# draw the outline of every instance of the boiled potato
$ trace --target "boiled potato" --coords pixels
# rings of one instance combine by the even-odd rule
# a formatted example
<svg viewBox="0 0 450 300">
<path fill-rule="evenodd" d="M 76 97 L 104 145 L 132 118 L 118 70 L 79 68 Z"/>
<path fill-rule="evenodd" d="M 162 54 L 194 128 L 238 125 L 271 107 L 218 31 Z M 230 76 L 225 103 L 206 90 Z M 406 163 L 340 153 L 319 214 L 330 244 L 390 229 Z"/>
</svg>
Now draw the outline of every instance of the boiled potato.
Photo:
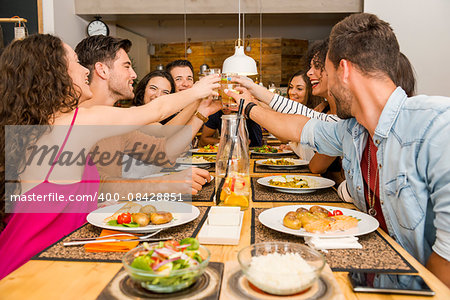
<svg viewBox="0 0 450 300">
<path fill-rule="evenodd" d="M 133 213 L 132 216 L 133 221 L 139 224 L 139 226 L 146 226 L 149 224 L 150 220 L 150 218 L 148 214 L 144 213 Z"/>
<path fill-rule="evenodd" d="M 328 217 L 328 215 L 329 211 L 326 209 L 320 206 L 312 206 L 309 210 L 311 213 L 316 215 L 320 217 Z"/>
<path fill-rule="evenodd" d="M 308 212 L 309 213 L 299 213 L 298 219 L 299 218 L 303 226 L 304 228 L 305 226 L 305 225 L 313 222 L 318 220 L 319 218 L 319 217 L 315 215 Z"/>
<path fill-rule="evenodd" d="M 150 214 L 155 212 L 158 210 L 152 205 L 146 205 L 142 207 L 139 211 L 141 213 L 145 213 L 150 215 Z"/>
<path fill-rule="evenodd" d="M 302 223 L 301 222 L 297 217 L 297 213 L 292 211 L 286 214 L 283 220 L 283 225 L 289 228 L 293 229 L 298 230 L 302 227 Z"/>
<path fill-rule="evenodd" d="M 309 210 L 305 208 L 301 207 L 297 209 L 296 212 L 298 213 L 305 212 L 309 212 Z"/>
<path fill-rule="evenodd" d="M 170 222 L 173 218 L 173 216 L 170 212 L 158 211 L 157 212 L 151 213 L 150 218 L 151 222 L 156 225 L 163 224 Z"/>
</svg>

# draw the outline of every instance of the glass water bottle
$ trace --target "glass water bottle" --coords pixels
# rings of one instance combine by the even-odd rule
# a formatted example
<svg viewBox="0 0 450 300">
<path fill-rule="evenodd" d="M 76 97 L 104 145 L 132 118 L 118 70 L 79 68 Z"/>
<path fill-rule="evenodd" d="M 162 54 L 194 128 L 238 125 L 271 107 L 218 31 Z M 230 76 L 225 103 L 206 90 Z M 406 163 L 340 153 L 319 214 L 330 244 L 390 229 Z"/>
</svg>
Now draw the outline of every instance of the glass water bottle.
<svg viewBox="0 0 450 300">
<path fill-rule="evenodd" d="M 251 189 L 249 167 L 249 144 L 245 118 L 234 114 L 222 115 L 222 126 L 219 146 L 216 163 L 216 176 L 215 185 L 216 204 L 227 206 L 239 206 L 243 210 L 248 208 L 251 197 Z"/>
</svg>

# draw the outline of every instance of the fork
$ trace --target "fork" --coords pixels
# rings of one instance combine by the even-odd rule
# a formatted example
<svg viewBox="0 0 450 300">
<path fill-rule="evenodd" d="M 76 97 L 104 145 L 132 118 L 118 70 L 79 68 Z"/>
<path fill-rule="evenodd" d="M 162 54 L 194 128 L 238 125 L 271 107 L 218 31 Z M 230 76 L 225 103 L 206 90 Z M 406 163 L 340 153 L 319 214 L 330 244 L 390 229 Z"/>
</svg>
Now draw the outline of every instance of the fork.
<svg viewBox="0 0 450 300">
<path fill-rule="evenodd" d="M 157 234 L 163 230 L 164 229 L 159 229 L 155 231 L 150 233 L 151 234 L 141 236 L 137 236 L 133 234 L 129 233 L 120 233 L 102 236 L 89 238 L 75 238 L 68 241 L 68 242 L 83 241 L 97 240 L 98 239 L 109 238 L 119 236 L 128 236 L 135 237 L 137 241 L 138 240 L 147 239 Z"/>
</svg>

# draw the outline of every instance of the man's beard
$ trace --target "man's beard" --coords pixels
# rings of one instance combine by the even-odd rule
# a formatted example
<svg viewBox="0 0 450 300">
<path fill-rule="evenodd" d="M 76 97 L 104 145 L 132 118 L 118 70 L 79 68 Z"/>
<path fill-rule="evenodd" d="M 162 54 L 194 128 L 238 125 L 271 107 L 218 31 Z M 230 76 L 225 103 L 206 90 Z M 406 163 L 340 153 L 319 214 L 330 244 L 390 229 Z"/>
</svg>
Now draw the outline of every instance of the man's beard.
<svg viewBox="0 0 450 300">
<path fill-rule="evenodd" d="M 329 92 L 335 99 L 336 104 L 337 116 L 341 119 L 348 119 L 353 117 L 351 113 L 351 102 L 352 96 L 348 93 L 344 92 L 345 96 L 343 97 L 337 96 L 330 88 Z"/>
<path fill-rule="evenodd" d="M 132 90 L 129 89 L 128 84 L 122 88 L 118 87 L 117 85 L 115 86 L 110 86 L 110 89 L 111 95 L 114 99 L 115 101 L 124 100 L 130 100 L 134 98 L 134 94 Z"/>
</svg>

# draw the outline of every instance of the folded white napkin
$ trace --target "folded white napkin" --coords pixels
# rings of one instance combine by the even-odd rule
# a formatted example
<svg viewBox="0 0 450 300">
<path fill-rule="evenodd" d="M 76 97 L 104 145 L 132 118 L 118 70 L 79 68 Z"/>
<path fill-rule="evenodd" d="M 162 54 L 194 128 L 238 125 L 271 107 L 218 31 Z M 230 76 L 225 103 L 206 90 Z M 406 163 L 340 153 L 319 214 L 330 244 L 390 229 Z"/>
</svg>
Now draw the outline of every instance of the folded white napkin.
<svg viewBox="0 0 450 300">
<path fill-rule="evenodd" d="M 335 249 L 349 249 L 353 248 L 358 249 L 362 249 L 362 245 L 358 242 L 358 238 L 353 236 L 348 237 L 330 238 L 309 237 L 305 237 L 305 242 L 313 248 L 318 250 Z"/>
</svg>

